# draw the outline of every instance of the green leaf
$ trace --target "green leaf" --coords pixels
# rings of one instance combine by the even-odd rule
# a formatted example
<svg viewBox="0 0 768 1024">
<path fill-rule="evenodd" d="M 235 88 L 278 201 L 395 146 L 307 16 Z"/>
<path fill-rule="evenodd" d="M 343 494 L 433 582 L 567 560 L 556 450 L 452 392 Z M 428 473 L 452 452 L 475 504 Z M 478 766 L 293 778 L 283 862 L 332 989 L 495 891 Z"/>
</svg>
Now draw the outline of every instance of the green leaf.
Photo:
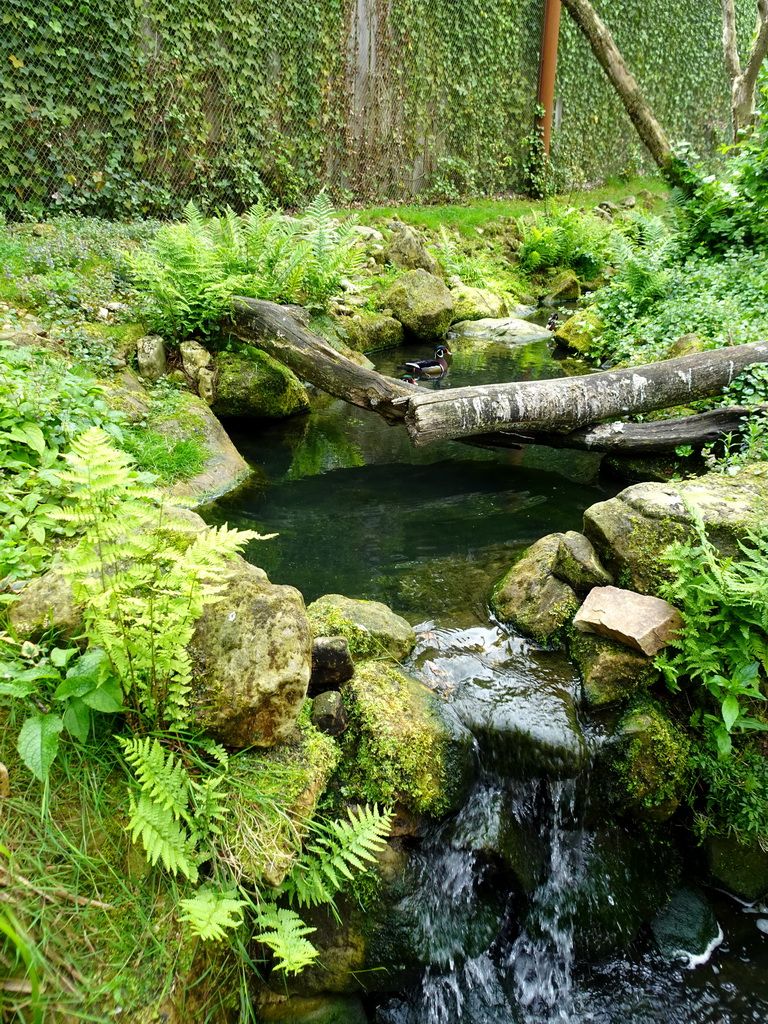
<svg viewBox="0 0 768 1024">
<path fill-rule="evenodd" d="M 24 423 L 13 427 L 8 432 L 11 438 L 26 445 L 42 456 L 46 448 L 45 438 L 40 427 L 33 423 Z"/>
<path fill-rule="evenodd" d="M 50 659 L 53 665 L 59 668 L 64 667 L 72 657 L 78 653 L 77 648 L 72 647 L 68 648 L 53 648 L 50 652 Z"/>
<path fill-rule="evenodd" d="M 740 710 L 738 700 L 733 694 L 729 694 L 722 702 L 721 711 L 726 730 L 730 733 L 739 715 Z"/>
<path fill-rule="evenodd" d="M 122 692 L 118 681 L 113 678 L 105 682 L 100 686 L 82 695 L 83 702 L 92 709 L 105 713 L 113 713 L 122 710 Z"/>
<path fill-rule="evenodd" d="M 46 715 L 35 715 L 24 722 L 19 733 L 17 744 L 18 753 L 24 763 L 40 781 L 45 781 L 58 751 L 59 735 L 63 727 L 63 720 L 57 715 L 50 714 Z"/>
<path fill-rule="evenodd" d="M 92 716 L 90 708 L 79 698 L 73 698 L 65 710 L 63 717 L 63 724 L 68 732 L 82 743 L 87 742 L 90 733 Z"/>
</svg>

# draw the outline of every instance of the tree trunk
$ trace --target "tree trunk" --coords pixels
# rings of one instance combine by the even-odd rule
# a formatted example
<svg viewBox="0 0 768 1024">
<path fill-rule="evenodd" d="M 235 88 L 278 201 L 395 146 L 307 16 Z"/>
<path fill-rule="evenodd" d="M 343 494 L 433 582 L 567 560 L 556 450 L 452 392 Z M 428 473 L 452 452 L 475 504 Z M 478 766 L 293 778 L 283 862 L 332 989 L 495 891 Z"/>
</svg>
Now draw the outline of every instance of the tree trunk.
<svg viewBox="0 0 768 1024">
<path fill-rule="evenodd" d="M 674 167 L 670 145 L 664 132 L 653 114 L 636 81 L 627 66 L 610 32 L 588 0 L 562 0 L 565 6 L 578 26 L 587 38 L 595 55 L 622 102 L 642 141 L 648 149 L 654 160 L 668 179 L 675 181 Z"/>
<path fill-rule="evenodd" d="M 768 341 L 697 353 L 644 366 L 572 377 L 484 386 L 418 394 L 407 399 L 406 426 L 412 442 L 419 447 L 444 439 L 464 437 L 496 430 L 522 432 L 531 427 L 565 433 L 576 428 L 603 420 L 685 404 L 718 394 L 746 367 L 757 362 L 768 362 Z"/>
<path fill-rule="evenodd" d="M 486 435 L 476 435 L 464 440 L 480 447 L 516 447 L 527 444 L 539 444 L 558 449 L 569 449 L 628 455 L 650 455 L 671 453 L 680 446 L 689 445 L 696 450 L 729 434 L 740 435 L 751 417 L 768 413 L 768 406 L 733 406 L 686 417 L 639 423 L 613 422 L 586 427 L 563 434 L 539 429 L 498 432 Z"/>
<path fill-rule="evenodd" d="M 759 70 L 768 52 L 768 0 L 757 0 L 758 20 L 757 31 L 745 69 L 741 71 L 737 48 L 736 27 L 734 0 L 722 0 L 723 14 L 723 42 L 725 65 L 731 82 L 732 92 L 732 116 L 734 141 L 738 141 L 740 134 L 751 127 L 754 123 L 755 92 Z"/>
</svg>

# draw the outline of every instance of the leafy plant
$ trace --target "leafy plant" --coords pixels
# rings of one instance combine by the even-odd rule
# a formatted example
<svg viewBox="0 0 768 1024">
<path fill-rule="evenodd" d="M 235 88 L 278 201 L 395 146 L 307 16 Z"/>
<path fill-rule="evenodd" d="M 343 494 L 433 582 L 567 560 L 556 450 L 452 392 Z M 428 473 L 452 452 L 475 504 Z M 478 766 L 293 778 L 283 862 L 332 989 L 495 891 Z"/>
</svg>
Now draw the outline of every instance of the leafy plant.
<svg viewBox="0 0 768 1024">
<path fill-rule="evenodd" d="M 156 303 L 155 323 L 179 339 L 196 332 L 214 334 L 233 294 L 272 300 L 322 306 L 339 287 L 343 277 L 356 274 L 362 264 L 363 253 L 352 230 L 352 221 L 339 223 L 327 198 L 322 193 L 308 206 L 303 217 L 294 220 L 258 204 L 242 219 L 228 209 L 223 216 L 206 222 L 192 203 L 187 206 L 185 223 L 165 227 L 158 232 L 152 247 L 130 259 L 134 276 L 141 287 L 150 292 Z"/>
<path fill-rule="evenodd" d="M 610 242 L 612 229 L 592 215 L 584 215 L 572 207 L 562 211 L 555 211 L 543 217 L 537 214 L 517 221 L 523 238 L 518 253 L 522 266 L 530 272 L 556 267 L 573 268 L 581 277 L 593 278 L 605 264 L 612 249 Z"/>
<path fill-rule="evenodd" d="M 694 773 L 694 785 L 689 795 L 689 802 L 694 811 L 694 828 L 701 840 L 711 835 L 730 835 L 744 843 L 757 840 L 763 848 L 768 842 L 768 758 L 755 742 L 746 742 L 733 749 L 728 757 L 719 757 L 704 748 L 693 750 L 691 762 Z"/>
<path fill-rule="evenodd" d="M 445 226 L 440 224 L 440 243 L 438 249 L 438 258 L 446 274 L 459 276 L 464 283 L 479 287 L 485 287 L 488 283 L 486 277 L 487 269 L 479 259 L 468 256 L 446 230 Z"/>
<path fill-rule="evenodd" d="M 768 725 L 754 710 L 765 699 L 760 686 L 768 670 L 768 531 L 752 532 L 740 543 L 739 559 L 722 557 L 707 536 L 700 514 L 691 508 L 693 535 L 688 541 L 671 545 L 664 555 L 674 575 L 664 586 L 662 595 L 682 610 L 685 625 L 672 641 L 676 654 L 663 653 L 656 658 L 671 691 L 678 692 L 685 681 L 694 702 L 692 724 L 704 729 L 708 741 L 721 756 L 728 755 L 732 746 L 731 733 L 768 729 Z"/>
</svg>

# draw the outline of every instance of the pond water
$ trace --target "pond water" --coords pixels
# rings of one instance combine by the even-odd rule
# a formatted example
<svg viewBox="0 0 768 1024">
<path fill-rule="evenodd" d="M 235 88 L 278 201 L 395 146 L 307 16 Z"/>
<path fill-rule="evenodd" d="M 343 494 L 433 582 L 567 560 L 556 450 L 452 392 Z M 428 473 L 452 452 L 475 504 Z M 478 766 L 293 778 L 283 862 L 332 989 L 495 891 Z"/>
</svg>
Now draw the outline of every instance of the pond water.
<svg viewBox="0 0 768 1024">
<path fill-rule="evenodd" d="M 542 651 L 489 619 L 488 592 L 521 550 L 546 533 L 580 528 L 583 509 L 621 490 L 622 484 L 601 479 L 598 456 L 531 446 L 519 451 L 489 451 L 454 442 L 413 450 L 402 427 L 387 427 L 379 417 L 316 393 L 311 416 L 262 427 L 230 422 L 228 432 L 256 472 L 248 485 L 203 510 L 206 519 L 279 536 L 250 544 L 245 555 L 267 571 L 272 582 L 297 586 L 308 603 L 326 592 L 383 601 L 414 623 L 419 639 L 409 670 L 446 697 L 477 739 L 477 772 L 469 800 L 460 813 L 424 838 L 410 860 L 408 892 L 391 911 L 394 920 L 408 920 L 415 959 L 423 966 L 419 981 L 399 990 L 365 998 L 369 1020 L 381 1024 L 749 1024 L 768 1021 L 768 911 L 742 906 L 720 892 L 705 892 L 725 938 L 704 963 L 689 969 L 679 958 L 663 957 L 642 914 L 643 890 L 681 871 L 659 848 L 633 840 L 610 860 L 603 847 L 617 844 L 595 827 L 588 768 L 575 779 L 552 780 L 535 771 L 523 772 L 499 737 L 532 735 L 553 750 L 565 696 L 577 694 L 578 680 L 563 653 Z M 448 375 L 419 386 L 435 388 L 563 375 L 548 342 L 505 344 L 490 341 L 466 345 L 454 340 Z M 528 835 L 536 876 L 524 893 L 499 866 L 498 850 L 486 857 L 487 837 L 505 832 Z M 405 360 L 432 355 L 424 346 L 387 351 L 375 357 L 377 369 L 397 377 Z M 706 875 L 693 850 L 682 874 L 688 884 Z M 585 730 L 592 750 L 600 746 L 600 728 Z M 581 892 L 589 926 L 573 907 Z"/>
</svg>

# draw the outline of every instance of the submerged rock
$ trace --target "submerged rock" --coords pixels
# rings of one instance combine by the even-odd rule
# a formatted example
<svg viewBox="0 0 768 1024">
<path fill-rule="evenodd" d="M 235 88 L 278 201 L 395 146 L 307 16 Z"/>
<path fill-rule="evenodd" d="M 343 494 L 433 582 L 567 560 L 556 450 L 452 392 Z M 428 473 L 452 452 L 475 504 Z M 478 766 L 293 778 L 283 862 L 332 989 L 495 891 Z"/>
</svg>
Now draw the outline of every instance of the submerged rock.
<svg viewBox="0 0 768 1024">
<path fill-rule="evenodd" d="M 266 353 L 250 347 L 241 353 L 227 352 L 218 353 L 214 361 L 216 373 L 216 397 L 212 407 L 216 415 L 226 417 L 244 416 L 257 418 L 278 419 L 309 411 L 310 405 L 306 390 L 295 374 Z"/>
<path fill-rule="evenodd" d="M 489 339 L 501 342 L 526 343 L 551 339 L 551 333 L 546 328 L 526 320 L 514 317 L 492 318 L 485 318 L 461 321 L 451 324 L 450 335 L 465 338 Z"/>
<path fill-rule="evenodd" d="M 696 889 L 682 888 L 675 891 L 667 904 L 649 924 L 660 953 L 667 959 L 685 959 L 690 964 L 703 959 L 722 939 L 722 933 L 712 908 L 703 893 Z"/>
<path fill-rule="evenodd" d="M 471 763 L 472 738 L 449 707 L 417 681 L 381 661 L 364 661 L 357 666 L 354 677 L 342 689 L 350 723 L 343 742 L 344 758 L 339 777 L 349 797 L 368 802 L 398 803 L 419 814 L 439 815 L 458 806 L 466 790 Z"/>
<path fill-rule="evenodd" d="M 561 541 L 562 534 L 552 534 L 544 537 L 529 547 L 493 590 L 490 601 L 492 611 L 502 621 L 510 624 L 521 633 L 547 646 L 562 646 L 566 629 L 579 607 L 580 601 L 570 586 L 555 576 L 553 572 Z"/>
<path fill-rule="evenodd" d="M 394 282 L 381 298 L 382 304 L 391 308 L 393 316 L 401 322 L 406 331 L 422 340 L 443 340 L 453 317 L 453 299 L 442 279 L 422 269 L 416 269 L 404 274 Z"/>
<path fill-rule="evenodd" d="M 340 636 L 346 639 L 352 658 L 356 660 L 387 655 L 397 660 L 404 658 L 412 651 L 416 643 L 416 634 L 408 622 L 381 602 L 350 599 L 341 595 L 330 594 L 322 596 L 308 606 L 307 611 L 315 636 Z"/>
</svg>

